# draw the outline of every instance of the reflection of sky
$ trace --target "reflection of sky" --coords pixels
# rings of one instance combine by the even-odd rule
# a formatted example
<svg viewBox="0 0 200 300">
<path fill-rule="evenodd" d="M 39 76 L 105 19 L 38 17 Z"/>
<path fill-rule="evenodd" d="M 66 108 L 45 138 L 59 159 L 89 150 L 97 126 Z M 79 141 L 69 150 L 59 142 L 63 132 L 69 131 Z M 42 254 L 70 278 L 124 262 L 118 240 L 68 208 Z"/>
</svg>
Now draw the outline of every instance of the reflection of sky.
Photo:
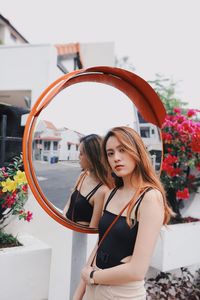
<svg viewBox="0 0 200 300">
<path fill-rule="evenodd" d="M 80 83 L 67 88 L 54 98 L 50 104 L 42 112 L 38 118 L 38 120 L 46 120 L 50 121 L 58 128 L 64 127 L 86 134 L 94 133 L 103 134 L 110 128 L 115 126 L 126 125 L 133 127 L 134 119 L 135 119 L 133 105 L 129 98 L 120 91 L 110 86 L 97 83 L 88 82 L 86 83 Z"/>
</svg>

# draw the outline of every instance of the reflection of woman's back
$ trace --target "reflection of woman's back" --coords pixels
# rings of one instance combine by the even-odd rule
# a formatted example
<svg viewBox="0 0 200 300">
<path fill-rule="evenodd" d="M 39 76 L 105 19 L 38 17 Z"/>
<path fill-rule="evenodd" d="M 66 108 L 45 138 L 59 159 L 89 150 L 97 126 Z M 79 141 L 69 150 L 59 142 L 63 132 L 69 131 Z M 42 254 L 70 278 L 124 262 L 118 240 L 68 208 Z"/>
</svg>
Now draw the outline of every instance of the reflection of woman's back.
<svg viewBox="0 0 200 300">
<path fill-rule="evenodd" d="M 93 213 L 93 206 L 91 202 L 90 201 L 91 198 L 97 191 L 102 185 L 102 183 L 99 183 L 85 196 L 81 194 L 81 184 L 78 190 L 78 185 L 72 194 L 71 196 L 69 208 L 66 214 L 66 217 L 70 220 L 74 221 L 75 222 L 86 222 L 90 223 Z"/>
<path fill-rule="evenodd" d="M 101 216 L 103 205 L 105 195 L 109 188 L 101 182 L 107 183 L 107 173 L 102 162 L 102 157 L 101 146 L 102 138 L 95 134 L 91 134 L 80 139 L 79 150 L 79 162 L 81 167 L 83 171 L 79 177 L 69 201 L 64 209 L 63 213 L 69 220 L 85 225 L 92 227 L 98 227 L 99 220 Z"/>
</svg>

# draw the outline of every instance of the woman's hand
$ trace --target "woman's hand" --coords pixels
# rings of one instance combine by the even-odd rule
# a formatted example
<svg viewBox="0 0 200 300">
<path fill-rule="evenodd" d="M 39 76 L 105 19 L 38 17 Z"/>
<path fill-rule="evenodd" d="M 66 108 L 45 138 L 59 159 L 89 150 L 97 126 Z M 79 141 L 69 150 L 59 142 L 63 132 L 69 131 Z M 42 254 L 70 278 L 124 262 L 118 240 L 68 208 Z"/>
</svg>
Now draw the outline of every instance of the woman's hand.
<svg viewBox="0 0 200 300">
<path fill-rule="evenodd" d="M 82 269 L 81 273 L 81 277 L 84 281 L 86 284 L 90 284 L 90 274 L 93 269 L 94 271 L 94 268 L 90 266 L 86 266 Z"/>
</svg>

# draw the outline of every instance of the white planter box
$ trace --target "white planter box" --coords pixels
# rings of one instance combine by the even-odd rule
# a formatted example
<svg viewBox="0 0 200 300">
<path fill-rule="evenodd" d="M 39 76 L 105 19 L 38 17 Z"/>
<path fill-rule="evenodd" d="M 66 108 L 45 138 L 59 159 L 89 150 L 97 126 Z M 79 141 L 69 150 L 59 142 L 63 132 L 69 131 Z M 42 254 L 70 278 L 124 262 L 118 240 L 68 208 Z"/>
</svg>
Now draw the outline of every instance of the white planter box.
<svg viewBox="0 0 200 300">
<path fill-rule="evenodd" d="M 50 270 L 51 256 L 51 248 L 39 240 L 29 235 L 19 235 L 18 239 L 23 245 L 23 246 L 0 249 L 0 281 L 1 285 L 0 290 L 0 299 L 5 300 L 17 299 L 24 300 L 43 300 L 48 299 L 49 283 Z"/>
<path fill-rule="evenodd" d="M 164 272 L 176 269 L 182 267 L 184 267 L 200 263 L 200 222 L 193 222 L 189 223 L 177 224 L 167 226 L 162 228 L 151 262 L 150 266 Z"/>
</svg>

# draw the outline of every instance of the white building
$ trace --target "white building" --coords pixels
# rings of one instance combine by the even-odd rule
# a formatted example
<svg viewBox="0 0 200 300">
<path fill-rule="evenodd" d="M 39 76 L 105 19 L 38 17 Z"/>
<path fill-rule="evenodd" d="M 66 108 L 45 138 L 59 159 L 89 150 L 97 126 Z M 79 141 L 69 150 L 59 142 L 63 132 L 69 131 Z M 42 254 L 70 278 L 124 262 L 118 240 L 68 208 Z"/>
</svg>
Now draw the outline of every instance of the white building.
<svg viewBox="0 0 200 300">
<path fill-rule="evenodd" d="M 0 44 L 12 45 L 28 43 L 28 42 L 16 29 L 4 16 L 0 14 Z"/>
<path fill-rule="evenodd" d="M 59 160 L 65 161 L 66 160 L 78 160 L 79 153 L 78 148 L 79 142 L 81 137 L 85 136 L 84 135 L 78 132 L 71 130 L 67 128 L 62 128 L 58 130 L 60 134 L 61 140 L 59 144 Z"/>
<path fill-rule="evenodd" d="M 59 152 L 59 143 L 61 139 L 60 135 L 57 129 L 51 122 L 44 120 L 42 122 L 41 120 L 35 130 L 33 141 L 33 158 L 34 160 L 47 161 L 50 163 L 54 163 L 58 162 Z"/>
</svg>

